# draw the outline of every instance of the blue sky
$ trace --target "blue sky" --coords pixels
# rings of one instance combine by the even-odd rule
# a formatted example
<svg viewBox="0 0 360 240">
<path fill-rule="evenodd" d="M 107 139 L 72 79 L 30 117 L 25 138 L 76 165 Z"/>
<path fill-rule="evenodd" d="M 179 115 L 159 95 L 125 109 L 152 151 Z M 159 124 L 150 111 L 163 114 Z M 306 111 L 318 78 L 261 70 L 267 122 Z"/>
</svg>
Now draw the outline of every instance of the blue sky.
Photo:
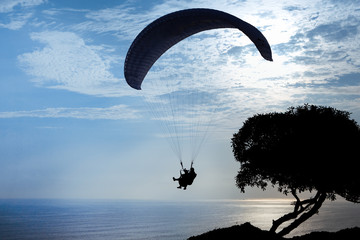
<svg viewBox="0 0 360 240">
<path fill-rule="evenodd" d="M 228 0 L 212 1 L 208 0 L 186 1 L 179 0 L 155 1 L 21 0 L 1 0 L 0 5 L 0 164 L 0 198 L 122 198 L 155 199 L 237 199 L 265 197 L 282 197 L 271 191 L 265 192 L 250 188 L 246 194 L 241 194 L 235 186 L 234 178 L 239 167 L 233 158 L 230 146 L 231 135 L 240 128 L 244 120 L 256 113 L 275 111 L 285 111 L 288 107 L 300 105 L 304 103 L 325 105 L 352 112 L 352 118 L 360 123 L 360 1 L 305 0 L 301 1 L 234 1 Z M 173 79 L 179 81 L 186 79 L 196 79 L 196 84 L 206 93 L 213 94 L 216 89 L 217 109 L 212 115 L 212 129 L 198 156 L 195 165 L 199 175 L 194 184 L 186 191 L 179 191 L 171 178 L 178 175 L 179 164 L 157 122 L 146 110 L 147 103 L 142 94 L 126 85 L 123 74 L 123 65 L 126 53 L 132 41 L 145 26 L 160 16 L 178 10 L 197 7 L 213 8 L 230 13 L 252 24 L 262 31 L 272 47 L 274 62 L 263 60 L 247 37 L 233 29 L 215 30 L 193 36 L 177 45 L 164 54 L 148 73 L 144 83 L 162 79 Z"/>
</svg>

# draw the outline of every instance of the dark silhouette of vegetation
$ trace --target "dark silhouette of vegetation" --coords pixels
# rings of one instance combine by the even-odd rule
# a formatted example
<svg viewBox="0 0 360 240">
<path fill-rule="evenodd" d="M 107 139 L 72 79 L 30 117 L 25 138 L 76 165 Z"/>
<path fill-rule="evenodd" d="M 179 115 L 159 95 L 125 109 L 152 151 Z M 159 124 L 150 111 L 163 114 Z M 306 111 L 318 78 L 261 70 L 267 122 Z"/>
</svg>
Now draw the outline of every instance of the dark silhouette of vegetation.
<svg viewBox="0 0 360 240">
<path fill-rule="evenodd" d="M 241 167 L 236 178 L 236 184 L 243 193 L 246 186 L 254 187 L 255 186 L 265 190 L 268 185 L 277 186 L 279 192 L 293 195 L 295 199 L 293 212 L 287 214 L 278 219 L 274 220 L 270 232 L 275 233 L 279 226 L 285 222 L 294 219 L 292 223 L 277 233 L 280 237 L 286 235 L 317 212 L 326 199 L 335 200 L 337 194 L 354 203 L 360 203 L 360 182 L 358 166 L 360 151 L 360 129 L 358 124 L 350 118 L 350 112 L 337 110 L 331 107 L 316 106 L 307 104 L 295 108 L 293 106 L 283 113 L 258 114 L 246 120 L 242 128 L 232 137 L 232 146 L 235 159 L 241 163 Z M 297 194 L 305 191 L 315 192 L 314 197 L 302 201 Z"/>
<path fill-rule="evenodd" d="M 237 225 L 225 228 L 221 228 L 210 231 L 197 236 L 193 236 L 187 239 L 190 240 L 217 240 L 221 239 L 232 240 L 236 240 L 240 239 L 245 240 L 301 240 L 352 240 L 359 239 L 360 233 L 360 229 L 359 227 L 344 229 L 337 232 L 314 232 L 301 236 L 297 236 L 290 238 L 285 238 L 274 234 L 267 231 L 262 230 L 254 226 L 249 223 L 245 223 L 241 225 Z"/>
<path fill-rule="evenodd" d="M 253 240 L 280 240 L 284 239 L 274 234 L 267 231 L 262 230 L 254 226 L 247 222 L 241 225 L 236 225 L 228 228 L 224 228 L 216 229 L 200 235 L 198 236 L 194 236 L 187 239 L 190 240 L 217 240 L 221 239 L 230 240 L 234 239 Z"/>
</svg>

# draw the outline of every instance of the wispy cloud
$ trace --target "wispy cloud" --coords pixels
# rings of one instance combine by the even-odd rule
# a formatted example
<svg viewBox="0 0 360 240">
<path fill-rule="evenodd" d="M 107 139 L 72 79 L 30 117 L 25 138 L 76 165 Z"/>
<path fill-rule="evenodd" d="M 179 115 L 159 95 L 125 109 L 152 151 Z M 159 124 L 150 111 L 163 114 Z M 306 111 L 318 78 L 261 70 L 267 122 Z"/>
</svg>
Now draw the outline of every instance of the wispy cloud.
<svg viewBox="0 0 360 240">
<path fill-rule="evenodd" d="M 353 101 L 358 101 L 360 94 L 355 91 L 360 84 L 360 80 L 353 74 L 353 87 L 344 87 L 342 76 L 352 73 L 360 73 L 359 67 L 360 41 L 359 26 L 360 12 L 353 6 L 339 2 L 307 1 L 300 6 L 291 1 L 283 1 L 271 6 L 254 1 L 242 2 L 228 2 L 214 8 L 227 11 L 260 28 L 269 41 L 273 49 L 274 62 L 270 63 L 263 60 L 247 37 L 235 30 L 218 30 L 196 35 L 176 45 L 160 58 L 148 74 L 144 82 L 143 91 L 150 89 L 156 89 L 161 93 L 165 92 L 161 87 L 171 84 L 165 81 L 173 81 L 180 88 L 198 88 L 205 92 L 214 89 L 219 89 L 219 105 L 228 109 L 225 114 L 232 116 L 224 119 L 232 119 L 236 116 L 244 117 L 257 112 L 283 110 L 292 105 L 302 104 L 308 102 L 315 104 L 330 104 L 334 103 L 337 107 L 350 110 L 354 109 Z M 153 9 L 170 12 L 172 0 L 157 6 Z M 343 96 L 354 94 L 351 101 L 343 101 Z M 200 0 L 188 7 L 203 7 Z M 151 87 L 158 80 L 165 82 L 163 85 Z M 321 88 L 314 88 L 307 84 L 322 84 Z M 338 78 L 338 86 L 330 85 Z M 296 84 L 305 84 L 305 87 L 295 87 Z M 225 126 L 229 126 L 233 123 L 228 122 Z"/>
<path fill-rule="evenodd" d="M 2 16 L 2 20 L 0 22 L 0 28 L 6 28 L 12 30 L 18 30 L 22 28 L 29 20 L 33 14 L 31 8 L 42 4 L 47 1 L 43 0 L 4 0 L 0 2 L 0 16 Z"/>
<path fill-rule="evenodd" d="M 152 8 L 145 10 L 145 12 L 140 12 L 132 5 L 128 3 L 122 4 L 115 7 L 88 12 L 85 16 L 88 20 L 77 24 L 71 27 L 76 31 L 92 31 L 100 33 L 109 33 L 118 37 L 121 39 L 130 40 L 132 39 L 148 24 L 159 17 L 168 13 L 188 8 L 205 7 L 210 8 L 221 9 L 221 6 L 229 7 L 229 4 L 232 5 L 231 1 L 224 0 L 211 2 L 201 0 L 189 1 L 185 1 L 169 0 L 171 1 L 156 2 Z"/>
<path fill-rule="evenodd" d="M 6 28 L 12 30 L 17 30 L 22 28 L 32 16 L 32 13 L 28 13 L 24 12 L 26 13 L 12 13 L 7 15 L 8 21 L 6 22 L 0 22 L 0 28 Z"/>
<path fill-rule="evenodd" d="M 105 108 L 93 108 L 89 107 L 77 108 L 49 108 L 37 110 L 22 111 L 4 112 L 0 112 L 0 118 L 19 118 L 23 117 L 40 118 L 63 118 L 86 119 L 92 120 L 103 119 L 113 120 L 130 119 L 135 119 L 140 117 L 138 111 L 130 108 L 124 105 L 118 105 Z"/>
<path fill-rule="evenodd" d="M 351 73 L 360 73 L 360 33 L 358 23 L 360 19 L 360 10 L 351 4 L 333 1 L 320 1 L 306 0 L 300 5 L 294 1 L 281 1 L 273 5 L 263 4 L 259 1 L 210 1 L 199 0 L 190 2 L 170 0 L 159 3 L 141 12 L 129 2 L 115 7 L 96 10 L 81 10 L 82 18 L 77 18 L 77 22 L 67 27 L 68 31 L 44 31 L 32 34 L 30 38 L 45 45 L 41 49 L 18 56 L 19 62 L 23 68 L 39 86 L 63 89 L 89 95 L 118 96 L 132 95 L 133 93 L 115 69 L 122 69 L 127 48 L 136 35 L 150 22 L 167 13 L 185 8 L 206 7 L 227 11 L 258 27 L 268 39 L 273 50 L 274 62 L 270 63 L 263 60 L 247 37 L 237 30 L 217 30 L 195 35 L 173 47 L 157 61 L 148 74 L 144 82 L 143 92 L 155 89 L 160 95 L 167 91 L 162 88 L 167 84 L 152 86 L 155 81 L 163 82 L 169 80 L 183 88 L 200 88 L 204 91 L 219 90 L 223 96 L 219 97 L 223 106 L 228 107 L 229 112 L 236 112 L 246 104 L 260 112 L 275 106 L 282 109 L 309 100 L 313 103 L 322 102 L 321 98 L 312 98 L 308 96 L 333 96 L 337 92 L 350 92 L 349 87 L 342 87 L 342 76 Z M 100 32 L 102 36 L 117 36 L 118 41 L 108 41 L 108 45 L 100 44 L 96 37 Z M 43 14 L 56 19 L 61 12 L 76 12 L 63 9 L 53 9 Z M 336 78 L 340 81 L 338 86 L 330 85 Z M 313 87 L 322 84 L 323 88 Z M 345 108 L 353 105 L 349 102 Z M 81 36 L 88 36 L 87 40 Z"/>
<path fill-rule="evenodd" d="M 13 11 L 16 7 L 32 7 L 43 4 L 47 0 L 2 0 L 0 3 L 0 13 L 9 12 Z"/>
<path fill-rule="evenodd" d="M 33 81 L 40 86 L 53 88 L 64 89 L 85 94 L 98 95 L 110 95 L 121 94 L 120 79 L 115 78 L 111 71 L 112 66 L 117 63 L 118 65 L 118 59 L 112 56 L 113 48 L 103 45 L 89 45 L 80 37 L 77 34 L 70 32 L 50 31 L 31 33 L 31 39 L 40 42 L 46 46 L 38 50 L 20 55 L 18 58 L 20 65 L 28 74 L 34 77 Z"/>
</svg>

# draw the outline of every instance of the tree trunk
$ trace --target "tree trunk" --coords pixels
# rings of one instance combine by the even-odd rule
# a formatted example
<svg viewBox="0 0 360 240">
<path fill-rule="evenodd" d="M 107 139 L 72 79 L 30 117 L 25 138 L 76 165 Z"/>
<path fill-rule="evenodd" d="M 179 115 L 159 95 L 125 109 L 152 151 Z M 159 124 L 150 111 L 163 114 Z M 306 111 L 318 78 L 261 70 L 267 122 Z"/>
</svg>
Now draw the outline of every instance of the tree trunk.
<svg viewBox="0 0 360 240">
<path fill-rule="evenodd" d="M 295 219 L 299 214 L 299 213 L 294 211 L 294 212 L 289 213 L 276 220 L 273 220 L 273 224 L 270 230 L 270 232 L 275 233 L 278 227 L 285 222 L 291 220 L 291 219 Z"/>
<path fill-rule="evenodd" d="M 318 212 L 319 209 L 322 205 L 326 198 L 327 194 L 325 193 L 320 193 L 320 196 L 311 209 L 303 214 L 297 219 L 288 226 L 281 230 L 278 234 L 279 236 L 283 236 L 289 233 L 296 228 L 302 223 Z"/>
<path fill-rule="evenodd" d="M 293 223 L 286 227 L 278 233 L 278 235 L 283 236 L 289 233 L 303 222 L 309 218 L 316 213 L 317 213 L 319 208 L 320 208 L 326 197 L 326 193 L 317 192 L 317 193 L 314 198 L 301 201 L 300 200 L 296 194 L 296 193 L 295 189 L 291 192 L 296 199 L 294 210 L 293 212 L 287 214 L 276 220 L 273 220 L 273 224 L 270 230 L 270 232 L 275 233 L 278 227 L 285 222 L 291 220 L 291 219 L 295 219 Z M 314 205 L 308 212 L 302 213 L 311 207 L 313 204 Z M 306 204 L 305 208 L 302 204 Z M 297 220 L 296 218 L 300 215 L 300 216 Z"/>
</svg>

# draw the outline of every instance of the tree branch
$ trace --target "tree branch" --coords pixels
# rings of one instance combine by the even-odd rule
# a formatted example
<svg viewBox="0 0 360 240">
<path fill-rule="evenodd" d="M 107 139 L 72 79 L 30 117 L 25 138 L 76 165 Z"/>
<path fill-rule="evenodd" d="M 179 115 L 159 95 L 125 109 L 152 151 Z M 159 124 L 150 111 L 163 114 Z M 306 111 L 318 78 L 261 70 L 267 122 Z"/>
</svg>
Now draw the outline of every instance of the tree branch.
<svg viewBox="0 0 360 240">
<path fill-rule="evenodd" d="M 317 194 L 318 197 L 314 198 L 315 200 L 316 198 L 314 206 L 307 212 L 306 212 L 303 214 L 297 219 L 288 226 L 281 230 L 278 234 L 279 236 L 283 236 L 289 233 L 294 229 L 300 225 L 302 223 L 308 219 L 316 213 L 317 213 L 319 209 L 322 205 L 326 198 L 327 194 L 324 192 L 320 193 L 319 191 Z M 308 207 L 310 203 L 309 203 L 307 207 Z"/>
<path fill-rule="evenodd" d="M 291 191 L 293 196 L 294 196 L 297 201 L 295 203 L 294 211 L 290 213 L 286 214 L 278 219 L 277 220 L 273 220 L 273 224 L 270 230 L 270 232 L 275 233 L 278 227 L 285 222 L 290 220 L 295 219 L 312 205 L 314 205 L 316 203 L 320 196 L 320 192 L 317 192 L 317 193 L 314 198 L 309 199 L 301 201 L 300 200 L 296 193 L 296 190 L 292 189 L 294 190 Z M 308 204 L 304 207 L 303 208 L 303 204 Z M 291 228 L 290 232 L 292 230 Z"/>
</svg>

